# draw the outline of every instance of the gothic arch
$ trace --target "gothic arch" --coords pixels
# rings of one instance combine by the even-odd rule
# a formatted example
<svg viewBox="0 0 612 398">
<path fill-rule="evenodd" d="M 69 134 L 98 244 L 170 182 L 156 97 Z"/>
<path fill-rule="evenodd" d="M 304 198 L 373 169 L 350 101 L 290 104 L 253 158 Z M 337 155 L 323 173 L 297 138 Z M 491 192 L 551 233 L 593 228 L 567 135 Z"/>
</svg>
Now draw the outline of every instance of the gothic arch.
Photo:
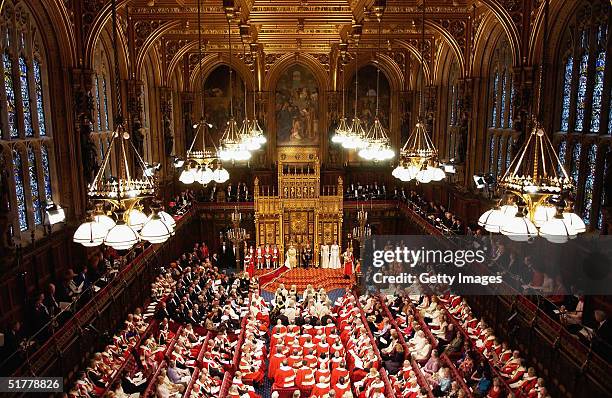
<svg viewBox="0 0 612 398">
<path fill-rule="evenodd" d="M 270 68 L 264 80 L 263 91 L 270 91 L 275 88 L 282 73 L 290 66 L 294 64 L 299 64 L 308 68 L 316 78 L 322 92 L 325 91 L 329 91 L 331 86 L 329 75 L 318 60 L 310 54 L 300 53 L 296 54 L 286 54 L 278 59 Z"/>
<path fill-rule="evenodd" d="M 28 2 L 28 6 L 41 32 L 42 39 L 46 48 L 50 48 L 57 47 L 60 57 L 61 62 L 66 65 L 74 65 L 77 58 L 76 53 L 76 35 L 74 31 L 72 22 L 70 20 L 69 12 L 66 8 L 64 2 L 60 0 L 39 0 L 41 1 Z M 49 45 L 50 38 L 55 38 L 55 46 Z"/>
<path fill-rule="evenodd" d="M 160 38 L 168 31 L 174 28 L 181 26 L 181 21 L 170 21 L 163 23 L 149 34 L 139 49 L 136 58 L 135 69 L 136 75 L 139 75 L 141 70 L 144 59 L 150 47 Z"/>
<path fill-rule="evenodd" d="M 85 68 L 90 68 L 93 63 L 95 47 L 101 33 L 111 20 L 112 9 L 111 2 L 109 2 L 103 6 L 92 25 L 87 37 L 85 39 L 85 54 L 83 62 Z M 117 0 L 117 7 L 118 10 L 129 3 L 132 0 Z M 124 42 L 122 38 L 123 35 L 119 34 L 120 40 Z M 123 53 L 126 53 L 125 48 Z"/>
<path fill-rule="evenodd" d="M 420 63 L 420 69 L 421 65 L 425 70 L 425 74 L 427 79 L 429 80 L 429 79 L 431 72 L 429 65 L 427 62 L 423 62 L 423 59 L 420 52 L 416 47 L 409 43 L 405 41 L 401 40 L 394 41 L 402 47 L 409 50 L 411 54 L 415 56 L 416 60 Z"/>
<path fill-rule="evenodd" d="M 488 14 L 483 20 L 475 36 L 475 42 L 472 71 L 474 77 L 481 77 L 488 76 L 488 72 L 490 68 L 492 58 L 500 40 L 506 38 L 509 45 L 514 67 L 521 64 L 516 62 L 515 55 L 511 45 L 511 39 L 507 36 L 505 31 L 500 26 L 496 17 L 492 14 Z"/>
<path fill-rule="evenodd" d="M 464 54 L 462 53 L 461 48 L 455 39 L 450 33 L 450 32 L 437 23 L 427 20 L 425 22 L 425 26 L 430 28 L 435 32 L 439 33 L 446 43 L 455 54 L 458 63 L 460 68 L 461 74 L 463 77 L 466 73 L 466 70 Z M 434 64 L 436 59 L 435 54 L 432 54 Z"/>
<path fill-rule="evenodd" d="M 189 77 L 188 90 L 193 91 L 201 91 L 201 86 L 206 80 L 211 72 L 221 65 L 231 66 L 232 69 L 237 72 L 241 79 L 252 89 L 254 85 L 253 73 L 250 71 L 249 66 L 244 63 L 241 59 L 235 56 L 232 56 L 231 62 L 228 54 L 222 54 L 216 53 L 214 54 L 209 54 L 202 59 L 202 70 L 200 70 L 200 64 L 196 65 Z M 198 85 L 198 79 L 202 83 Z"/>
<path fill-rule="evenodd" d="M 519 65 L 521 62 L 521 43 L 520 34 L 509 13 L 503 6 L 499 0 L 482 0 L 482 2 L 491 12 L 497 21 L 494 23 L 495 27 L 500 27 L 508 37 L 509 44 L 512 51 L 514 65 Z M 481 34 L 487 30 L 491 31 L 491 27 L 484 29 L 485 25 L 484 20 L 479 30 Z M 477 35 L 477 41 L 478 43 L 478 32 Z"/>
<path fill-rule="evenodd" d="M 177 52 L 173 56 L 171 60 L 167 66 L 163 74 L 163 81 L 167 82 L 177 66 L 183 58 L 183 57 L 189 50 L 193 49 L 197 49 L 198 41 L 192 41 L 179 48 Z M 203 63 L 206 55 L 203 50 Z"/>
<path fill-rule="evenodd" d="M 379 54 L 380 65 L 380 69 L 389 83 L 391 92 L 400 92 L 404 86 L 404 76 L 396 62 L 392 58 L 385 54 Z M 341 81 L 342 86 L 338 87 L 338 90 L 342 90 L 348 87 L 347 84 L 349 84 L 353 77 L 355 72 L 355 63 L 353 61 L 344 66 L 344 73 Z M 370 57 L 368 52 L 368 56 L 363 55 L 357 59 L 357 68 L 360 69 L 368 65 L 375 65 L 375 58 Z"/>
</svg>

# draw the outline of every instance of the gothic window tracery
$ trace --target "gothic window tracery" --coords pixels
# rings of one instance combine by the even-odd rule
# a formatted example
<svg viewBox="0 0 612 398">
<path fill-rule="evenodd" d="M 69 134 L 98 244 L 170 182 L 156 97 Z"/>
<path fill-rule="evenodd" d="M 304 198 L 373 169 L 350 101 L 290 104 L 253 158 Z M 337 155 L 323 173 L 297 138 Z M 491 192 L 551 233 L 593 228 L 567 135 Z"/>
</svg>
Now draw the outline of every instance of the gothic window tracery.
<svg viewBox="0 0 612 398">
<path fill-rule="evenodd" d="M 577 202 L 574 210 L 583 216 L 585 223 L 597 228 L 601 227 L 602 195 L 595 195 L 595 192 L 602 192 L 603 176 L 596 173 L 597 166 L 601 161 L 607 150 L 599 150 L 610 148 L 604 136 L 612 134 L 612 127 L 610 107 L 610 88 L 604 78 L 606 71 L 607 49 L 609 45 L 608 13 L 597 12 L 597 7 L 610 5 L 602 0 L 598 0 L 581 6 L 576 10 L 561 37 L 561 45 L 557 58 L 559 67 L 558 80 L 558 110 L 555 128 L 558 130 L 558 138 L 563 146 L 567 142 L 572 142 L 569 157 L 565 162 L 569 175 L 573 178 L 577 188 Z"/>
<path fill-rule="evenodd" d="M 2 123 L 2 132 L 0 136 L 1 156 L 4 156 L 4 163 L 11 166 L 9 186 L 9 229 L 17 242 L 21 241 L 27 232 L 31 232 L 34 237 L 44 221 L 46 207 L 54 201 L 53 175 L 53 142 L 48 110 L 48 75 L 46 67 L 46 61 L 39 30 L 25 2 L 12 3 L 7 2 L 0 17 L 0 53 L 2 57 L 0 64 L 0 73 L 3 77 L 3 83 L 0 87 L 0 119 Z"/>
<path fill-rule="evenodd" d="M 489 87 L 488 134 L 492 143 L 498 142 L 489 148 L 491 152 L 488 161 L 489 171 L 495 175 L 501 175 L 511 162 L 513 137 L 516 133 L 513 129 L 513 119 L 515 90 L 512 71 L 512 60 L 507 41 L 504 36 L 497 43 L 491 64 L 489 78 Z"/>
</svg>

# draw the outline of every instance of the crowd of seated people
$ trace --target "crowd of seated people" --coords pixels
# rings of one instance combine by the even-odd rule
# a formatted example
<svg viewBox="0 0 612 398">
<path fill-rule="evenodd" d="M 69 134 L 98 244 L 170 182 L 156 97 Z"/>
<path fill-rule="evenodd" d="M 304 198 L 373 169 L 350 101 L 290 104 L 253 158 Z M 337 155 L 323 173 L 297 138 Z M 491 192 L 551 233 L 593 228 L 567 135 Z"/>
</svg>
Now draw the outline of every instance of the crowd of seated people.
<svg viewBox="0 0 612 398">
<path fill-rule="evenodd" d="M 372 184 L 362 185 L 360 182 L 348 184 L 345 192 L 343 197 L 347 200 L 359 200 L 363 201 L 374 200 L 382 200 L 387 199 L 387 190 L 384 184 L 379 185 L 376 181 Z"/>
<path fill-rule="evenodd" d="M 238 368 L 233 377 L 232 386 L 238 396 L 247 395 L 252 398 L 257 398 L 261 397 L 255 391 L 255 387 L 261 385 L 265 377 L 265 363 L 267 355 L 267 340 L 268 330 L 270 323 L 269 308 L 262 298 L 256 292 L 252 294 L 248 315 L 246 321 L 244 339 L 242 346 L 240 348 L 240 359 L 238 364 Z"/>
<path fill-rule="evenodd" d="M 193 203 L 196 199 L 196 194 L 193 190 L 187 189 L 181 192 L 173 197 L 169 202 L 166 211 L 170 214 L 174 216 L 180 216 L 186 213 L 191 207 Z"/>
<path fill-rule="evenodd" d="M 409 349 L 421 367 L 421 371 L 429 383 L 435 396 L 463 396 L 464 392 L 457 382 L 464 382 L 474 396 L 492 398 L 506 397 L 509 389 L 516 397 L 543 398 L 548 396 L 543 379 L 537 377 L 534 368 L 527 368 L 519 352 L 510 350 L 507 343 L 496 337 L 492 329 L 486 325 L 485 321 L 475 318 L 466 301 L 457 296 L 450 296 L 446 299 L 436 296 L 411 296 L 389 295 L 387 299 L 387 305 L 395 320 L 408 342 Z M 442 353 L 449 358 L 450 364 L 441 360 Z M 435 339 L 432 345 L 427 336 Z M 470 337 L 464 341 L 463 335 Z M 455 368 L 455 373 L 447 364 Z M 461 330 L 455 329 L 458 324 Z M 426 350 L 431 352 L 425 356 Z M 424 324 L 418 323 L 419 318 Z M 457 376 L 463 379 L 457 381 Z"/>
<path fill-rule="evenodd" d="M 191 199 L 200 202 L 249 202 L 253 201 L 253 195 L 245 182 L 240 182 L 236 183 L 228 182 L 227 185 L 212 182 L 198 191 L 191 191 Z"/>
<path fill-rule="evenodd" d="M 496 372 L 510 388 L 515 395 L 532 397 L 549 397 L 543 379 L 536 376 L 534 367 L 527 367 L 526 362 L 521 356 L 518 350 L 512 351 L 507 344 L 495 336 L 493 329 L 489 327 L 483 319 L 477 320 L 473 314 L 466 300 L 458 296 L 451 296 L 444 300 L 440 300 L 442 306 L 446 306 L 450 315 L 457 320 L 471 341 L 462 355 L 465 358 L 469 357 L 473 361 L 475 356 L 474 351 L 479 352 L 496 371 Z M 494 398 L 502 395 L 497 392 L 502 381 L 498 380 L 498 386 L 492 385 L 487 395 Z"/>
<path fill-rule="evenodd" d="M 461 235 L 472 232 L 464 225 L 461 219 L 443 205 L 432 201 L 428 201 L 421 196 L 415 191 L 406 192 L 403 187 L 402 189 L 394 193 L 394 198 L 400 200 L 409 204 L 413 210 L 420 214 L 425 219 L 435 227 L 444 233 L 449 234 Z"/>
<path fill-rule="evenodd" d="M 229 275 L 222 273 L 213 265 L 209 256 L 207 247 L 203 244 L 197 244 L 191 252 L 183 255 L 176 261 L 171 263 L 166 273 L 175 276 L 176 283 L 170 287 L 163 285 L 161 280 L 159 287 L 154 287 L 155 293 L 159 294 L 169 288 L 171 290 L 168 299 L 160 305 L 159 316 L 166 316 L 173 321 L 181 323 L 190 323 L 195 327 L 203 327 L 212 331 L 223 330 L 234 333 L 240 330 L 240 319 L 242 312 L 246 310 L 246 306 L 250 285 L 250 280 L 244 276 Z M 170 276 L 166 275 L 165 280 Z"/>
<path fill-rule="evenodd" d="M 274 381 L 273 390 L 295 390 L 300 392 L 300 396 L 321 398 L 331 396 L 348 398 L 353 397 L 349 382 L 349 374 L 345 360 L 345 349 L 340 339 L 335 322 L 336 317 L 332 310 L 332 304 L 324 289 L 316 291 L 309 285 L 299 300 L 294 285 L 289 291 L 280 286 L 272 303 L 273 308 L 271 312 L 272 318 L 276 323 L 271 332 L 268 377 Z"/>
<path fill-rule="evenodd" d="M 363 315 L 356 298 L 350 292 L 337 300 L 335 307 L 338 311 L 337 320 L 341 338 L 346 348 L 346 361 L 357 397 L 384 397 L 385 385 L 380 371 L 382 364 L 376 346 L 376 341 L 373 341 L 368 332 L 369 325 L 363 322 Z"/>
<path fill-rule="evenodd" d="M 85 371 L 81 372 L 74 386 L 68 394 L 70 398 L 100 396 L 110 387 L 112 392 L 119 396 L 137 394 L 144 391 L 146 387 L 146 379 L 141 371 L 125 370 L 123 374 L 116 378 L 117 373 L 130 358 L 132 350 L 137 349 L 143 351 L 143 347 L 135 347 L 142 338 L 146 345 L 150 339 L 157 340 L 152 336 L 144 336 L 150 322 L 150 316 L 142 316 L 141 311 L 138 307 L 133 314 L 129 314 L 121 330 L 112 336 L 110 341 L 101 352 L 96 352 L 92 357 Z M 109 386 L 112 380 L 116 380 L 115 385 Z M 162 333 L 160 328 L 158 335 Z"/>
<path fill-rule="evenodd" d="M 28 301 L 23 321 L 12 322 L 8 330 L 3 332 L 7 338 L 4 346 L 0 348 L 0 370 L 4 374 L 11 374 L 22 362 L 22 358 L 26 353 L 38 348 L 73 316 L 80 308 L 89 303 L 95 294 L 111 282 L 113 278 L 141 252 L 146 243 L 141 242 L 132 250 L 121 256 L 115 250 L 108 246 L 93 254 L 86 265 L 68 268 L 52 283 L 47 284 L 44 289 L 35 292 Z"/>
<path fill-rule="evenodd" d="M 500 272 L 504 277 L 504 281 L 518 291 L 539 298 L 533 302 L 551 318 L 555 319 L 571 333 L 576 335 L 585 345 L 589 346 L 603 358 L 609 358 L 612 353 L 612 325 L 606 321 L 608 317 L 605 311 L 596 308 L 591 319 L 584 314 L 585 302 L 585 296 L 572 283 L 572 277 L 564 277 L 556 264 L 544 260 L 544 256 L 534 252 L 519 254 L 516 249 L 502 240 L 484 238 L 479 241 L 490 254 L 491 261 L 488 265 L 490 272 Z"/>
</svg>

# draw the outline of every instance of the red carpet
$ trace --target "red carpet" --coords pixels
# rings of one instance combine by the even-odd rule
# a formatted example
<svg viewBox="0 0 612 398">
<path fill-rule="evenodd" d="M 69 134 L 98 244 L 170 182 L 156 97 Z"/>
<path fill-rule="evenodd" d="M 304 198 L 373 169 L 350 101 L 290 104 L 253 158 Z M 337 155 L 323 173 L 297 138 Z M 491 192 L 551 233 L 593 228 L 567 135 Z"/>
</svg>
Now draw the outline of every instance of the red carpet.
<svg viewBox="0 0 612 398">
<path fill-rule="evenodd" d="M 289 270 L 284 266 L 276 270 L 271 271 L 267 270 L 262 270 L 256 271 L 256 276 L 259 276 L 260 285 L 262 290 L 273 292 L 277 289 L 280 284 L 284 284 L 285 288 L 289 289 L 292 285 L 296 285 L 298 292 L 303 292 L 310 283 L 315 289 L 323 288 L 327 291 L 339 288 L 348 289 L 354 282 L 354 278 L 349 279 L 345 279 L 342 270 L 311 268 L 307 269 L 299 268 Z"/>
</svg>

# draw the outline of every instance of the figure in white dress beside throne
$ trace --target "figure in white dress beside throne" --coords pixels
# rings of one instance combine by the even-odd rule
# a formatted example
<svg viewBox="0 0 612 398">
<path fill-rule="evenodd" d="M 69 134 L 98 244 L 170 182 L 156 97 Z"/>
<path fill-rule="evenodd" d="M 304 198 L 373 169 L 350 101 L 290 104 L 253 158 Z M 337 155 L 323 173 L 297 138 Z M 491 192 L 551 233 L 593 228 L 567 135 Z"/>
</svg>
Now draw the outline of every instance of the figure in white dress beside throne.
<svg viewBox="0 0 612 398">
<path fill-rule="evenodd" d="M 290 244 L 289 248 L 286 253 L 285 265 L 288 269 L 292 269 L 296 267 L 297 265 L 297 251 L 294 246 L 293 244 Z"/>
<path fill-rule="evenodd" d="M 321 256 L 320 267 L 324 269 L 330 268 L 329 267 L 329 260 L 330 256 L 329 249 L 330 249 L 329 245 L 325 244 L 324 244 L 322 245 L 321 246 Z"/>
<path fill-rule="evenodd" d="M 330 248 L 329 268 L 332 269 L 339 269 L 341 268 L 340 255 L 340 250 L 338 245 L 336 241 Z"/>
</svg>

